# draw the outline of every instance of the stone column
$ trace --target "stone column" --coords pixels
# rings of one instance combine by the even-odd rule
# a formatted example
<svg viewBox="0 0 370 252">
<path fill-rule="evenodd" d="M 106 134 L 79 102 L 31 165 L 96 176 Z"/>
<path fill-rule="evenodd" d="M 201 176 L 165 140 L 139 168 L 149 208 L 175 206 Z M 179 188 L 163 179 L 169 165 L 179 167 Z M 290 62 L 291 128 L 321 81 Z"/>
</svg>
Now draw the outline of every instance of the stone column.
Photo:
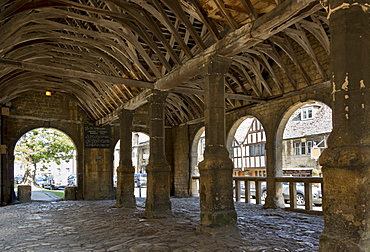
<svg viewBox="0 0 370 252">
<path fill-rule="evenodd" d="M 275 178 L 283 175 L 282 170 L 282 138 L 278 141 L 276 138 L 275 130 L 274 129 L 275 123 L 270 125 L 266 125 L 265 129 L 266 137 L 266 142 L 265 146 L 266 154 L 266 166 L 267 196 L 263 208 L 267 209 L 272 208 L 285 208 L 283 195 L 282 194 L 282 183 L 275 183 Z"/>
<path fill-rule="evenodd" d="M 333 113 L 333 130 L 328 141 L 328 147 L 322 154 L 319 161 L 323 168 L 324 189 L 323 200 L 325 227 L 320 239 L 320 251 L 369 251 L 370 245 L 370 218 L 369 214 L 370 204 L 370 96 L 370 40 L 369 17 L 369 0 L 356 2 L 354 1 L 330 0 L 323 3 L 328 5 L 331 39 L 331 58 Z"/>
<path fill-rule="evenodd" d="M 149 113 L 150 153 L 149 162 L 146 167 L 147 175 L 147 196 L 146 200 L 145 213 L 148 218 L 162 218 L 171 215 L 170 188 L 170 167 L 166 160 L 165 154 L 165 150 L 164 109 L 165 100 L 168 94 L 154 89 L 148 99 L 149 105 Z"/>
<path fill-rule="evenodd" d="M 229 153 L 226 147 L 225 120 L 225 100 L 224 96 L 225 88 L 224 79 L 232 60 L 219 56 L 211 56 L 200 67 L 201 72 L 204 76 L 205 102 L 205 110 L 204 114 L 205 120 L 205 137 L 206 147 L 204 153 L 204 160 L 199 164 L 200 178 L 200 192 L 201 224 L 200 228 L 205 227 L 217 227 L 235 224 L 237 217 L 236 212 L 234 207 L 232 177 L 233 167 L 233 162 L 229 157 Z"/>
<path fill-rule="evenodd" d="M 135 197 L 134 192 L 134 175 L 135 169 L 132 164 L 132 131 L 133 111 L 123 109 L 119 115 L 120 125 L 120 159 L 119 166 L 117 169 L 117 197 L 115 207 L 129 207 L 133 208 L 136 207 Z"/>
</svg>

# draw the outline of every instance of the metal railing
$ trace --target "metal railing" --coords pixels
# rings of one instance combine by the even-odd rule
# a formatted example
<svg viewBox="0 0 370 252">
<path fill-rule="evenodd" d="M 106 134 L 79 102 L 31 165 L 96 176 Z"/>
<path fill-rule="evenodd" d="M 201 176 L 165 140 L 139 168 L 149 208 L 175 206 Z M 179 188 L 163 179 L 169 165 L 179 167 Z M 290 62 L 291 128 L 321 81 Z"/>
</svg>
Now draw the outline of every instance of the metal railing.
<svg viewBox="0 0 370 252">
<path fill-rule="evenodd" d="M 278 183 L 289 182 L 289 207 L 284 208 L 287 210 L 307 213 L 322 214 L 322 209 L 316 210 L 313 209 L 313 201 L 312 184 L 319 184 L 321 189 L 322 190 L 317 191 L 321 194 L 314 196 L 322 199 L 323 192 L 323 177 L 276 177 L 274 182 Z M 246 203 L 251 203 L 255 201 L 256 204 L 262 204 L 266 196 L 267 189 L 266 182 L 266 177 L 238 176 L 233 176 L 234 190 L 234 195 L 235 201 L 240 201 L 243 196 Z M 297 183 L 302 183 L 304 187 L 304 207 L 302 210 L 302 206 L 298 206 L 296 196 L 297 198 Z M 192 180 L 199 180 L 201 176 L 192 176 Z M 241 187 L 241 182 L 244 182 L 244 189 L 242 185 Z"/>
</svg>

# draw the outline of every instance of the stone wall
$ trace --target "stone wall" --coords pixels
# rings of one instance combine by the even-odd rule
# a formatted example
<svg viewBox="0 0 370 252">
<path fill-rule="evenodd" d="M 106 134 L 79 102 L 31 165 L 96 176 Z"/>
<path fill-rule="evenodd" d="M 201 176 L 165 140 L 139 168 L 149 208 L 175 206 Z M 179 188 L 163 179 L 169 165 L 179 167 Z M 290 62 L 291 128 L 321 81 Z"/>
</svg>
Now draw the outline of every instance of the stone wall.
<svg viewBox="0 0 370 252">
<path fill-rule="evenodd" d="M 100 149 L 95 148 L 91 149 L 85 149 L 84 154 L 85 163 L 84 164 L 84 175 L 85 179 L 84 188 L 84 199 L 91 200 L 97 200 L 112 199 L 114 198 L 113 189 L 113 166 L 112 157 L 110 149 Z"/>
<path fill-rule="evenodd" d="M 92 125 L 92 122 L 87 119 L 87 115 L 80 108 L 74 100 L 62 94 L 55 93 L 50 97 L 45 96 L 44 92 L 32 92 L 11 101 L 11 109 L 10 116 L 3 116 L 3 143 L 8 147 L 8 155 L 2 155 L 1 174 L 1 187 L 7 189 L 2 192 L 1 200 L 5 204 L 11 203 L 14 199 L 10 192 L 13 186 L 14 171 L 13 162 L 13 153 L 15 145 L 20 137 L 30 130 L 43 127 L 56 129 L 62 131 L 71 138 L 75 145 L 77 153 L 77 175 L 78 183 L 77 198 L 82 199 L 86 197 L 90 199 L 112 198 L 112 190 L 111 186 L 112 180 L 112 158 L 111 149 L 87 150 L 84 149 L 84 138 L 83 125 L 87 124 Z M 102 182 L 95 183 L 94 176 L 98 176 Z M 90 170 L 97 171 L 92 175 L 86 176 Z M 103 157 L 102 159 L 96 159 L 97 155 Z M 113 130 L 112 136 L 115 135 Z"/>
</svg>

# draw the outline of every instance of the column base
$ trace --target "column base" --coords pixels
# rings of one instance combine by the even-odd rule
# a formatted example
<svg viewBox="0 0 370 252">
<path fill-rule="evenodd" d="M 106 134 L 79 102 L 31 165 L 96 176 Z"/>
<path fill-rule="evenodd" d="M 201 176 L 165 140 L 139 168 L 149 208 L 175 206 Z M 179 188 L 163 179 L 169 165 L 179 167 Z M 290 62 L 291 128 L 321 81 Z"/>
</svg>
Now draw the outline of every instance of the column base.
<svg viewBox="0 0 370 252">
<path fill-rule="evenodd" d="M 211 228 L 221 227 L 223 226 L 236 225 L 236 223 L 237 215 L 235 210 L 229 210 L 227 211 L 216 211 L 210 212 L 202 211 L 200 215 L 201 222 L 203 226 L 207 226 Z"/>
<path fill-rule="evenodd" d="M 280 196 L 267 196 L 265 200 L 265 203 L 262 208 L 265 209 L 272 209 L 285 208 L 284 199 L 283 195 L 278 195 Z"/>
<path fill-rule="evenodd" d="M 128 202 L 124 201 L 125 202 L 116 202 L 114 206 L 112 207 L 115 208 L 136 208 L 135 197 L 132 201 Z"/>
<path fill-rule="evenodd" d="M 113 206 L 116 208 L 136 208 L 136 201 L 134 193 L 134 168 L 135 167 L 131 166 L 120 165 L 117 170 L 117 174 L 118 178 L 116 192 L 116 204 Z"/>
<path fill-rule="evenodd" d="M 163 160 L 154 162 L 148 164 L 146 168 L 147 174 L 147 195 L 145 209 L 145 216 L 148 218 L 164 218 L 168 217 L 172 215 L 171 207 L 170 194 L 170 174 L 169 176 L 170 167 L 166 161 Z"/>
<path fill-rule="evenodd" d="M 236 237 L 241 236 L 241 235 L 236 225 L 216 226 L 206 226 L 201 224 L 196 227 L 196 231 L 201 234 L 204 233 L 210 234 L 212 237 L 229 236 Z"/>
<path fill-rule="evenodd" d="M 160 219 L 167 218 L 172 216 L 172 211 L 170 210 L 168 210 L 168 206 L 161 207 L 165 210 L 156 209 L 158 210 L 155 211 L 149 210 L 153 207 L 149 206 L 147 208 L 146 206 L 145 214 L 144 214 L 147 219 Z M 157 205 L 156 207 L 158 208 L 162 208 Z"/>
<path fill-rule="evenodd" d="M 199 164 L 200 178 L 200 196 L 201 212 L 200 216 L 202 225 L 212 227 L 232 225 L 236 225 L 237 215 L 234 207 L 233 194 L 232 175 L 233 167 L 233 163 L 229 157 L 229 154 L 226 148 L 219 146 L 206 147 L 204 158 L 206 158 Z"/>
<path fill-rule="evenodd" d="M 365 241 L 360 242 L 357 240 L 346 239 L 345 237 L 341 236 L 333 236 L 329 234 L 326 234 L 324 229 L 324 231 L 320 237 L 320 247 L 319 251 L 322 252 L 332 251 L 341 252 L 363 252 L 368 251 L 368 250 L 370 246 L 370 240 L 368 239 Z"/>
</svg>

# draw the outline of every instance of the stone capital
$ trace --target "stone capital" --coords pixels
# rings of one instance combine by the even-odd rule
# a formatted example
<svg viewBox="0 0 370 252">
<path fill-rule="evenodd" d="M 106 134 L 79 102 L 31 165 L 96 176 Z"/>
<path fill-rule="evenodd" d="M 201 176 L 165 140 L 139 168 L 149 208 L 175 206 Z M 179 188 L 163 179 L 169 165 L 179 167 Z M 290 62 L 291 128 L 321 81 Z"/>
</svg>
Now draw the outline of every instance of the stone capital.
<svg viewBox="0 0 370 252">
<path fill-rule="evenodd" d="M 168 95 L 168 92 L 162 91 L 155 89 L 153 89 L 150 94 L 149 94 L 147 98 L 149 103 L 164 103 Z"/>
</svg>

